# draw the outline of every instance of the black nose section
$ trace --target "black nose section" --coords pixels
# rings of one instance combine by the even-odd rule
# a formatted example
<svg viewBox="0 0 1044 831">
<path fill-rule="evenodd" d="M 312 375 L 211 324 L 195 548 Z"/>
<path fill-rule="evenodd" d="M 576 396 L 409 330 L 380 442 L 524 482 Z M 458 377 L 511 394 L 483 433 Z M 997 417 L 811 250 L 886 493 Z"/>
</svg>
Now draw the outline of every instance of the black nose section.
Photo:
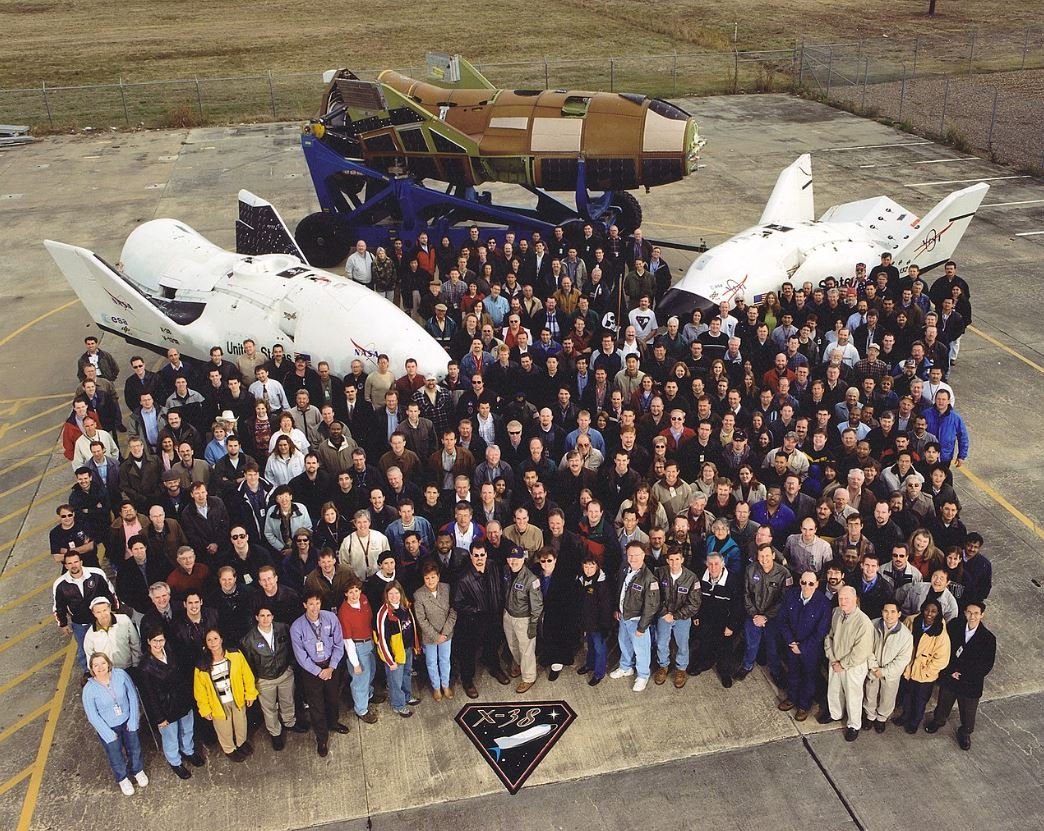
<svg viewBox="0 0 1044 831">
<path fill-rule="evenodd" d="M 669 316 L 677 316 L 682 325 L 690 321 L 693 310 L 698 309 L 705 312 L 712 308 L 716 308 L 716 304 L 704 297 L 676 287 L 667 291 L 656 308 L 658 320 L 663 324 Z"/>
</svg>

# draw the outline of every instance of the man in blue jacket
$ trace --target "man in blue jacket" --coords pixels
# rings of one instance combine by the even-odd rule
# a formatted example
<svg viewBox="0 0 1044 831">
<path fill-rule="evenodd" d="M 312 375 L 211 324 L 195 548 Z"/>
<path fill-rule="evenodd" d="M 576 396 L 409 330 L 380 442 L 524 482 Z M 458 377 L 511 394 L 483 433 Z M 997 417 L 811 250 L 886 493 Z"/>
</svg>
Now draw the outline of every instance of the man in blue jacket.
<svg viewBox="0 0 1044 831">
<path fill-rule="evenodd" d="M 950 404 L 950 393 L 944 389 L 939 389 L 935 396 L 935 406 L 924 413 L 928 431 L 937 437 L 941 450 L 941 463 L 948 468 L 952 465 L 960 467 L 969 454 L 969 434 L 963 419 Z"/>
<path fill-rule="evenodd" d="M 782 642 L 786 645 L 788 669 L 787 696 L 777 707 L 783 712 L 797 707 L 795 719 L 802 722 L 807 718 L 813 702 L 817 675 L 823 655 L 824 641 L 829 630 L 833 605 L 822 592 L 818 591 L 819 579 L 815 572 L 806 571 L 801 574 L 798 585 L 787 590 L 777 619 Z"/>
</svg>

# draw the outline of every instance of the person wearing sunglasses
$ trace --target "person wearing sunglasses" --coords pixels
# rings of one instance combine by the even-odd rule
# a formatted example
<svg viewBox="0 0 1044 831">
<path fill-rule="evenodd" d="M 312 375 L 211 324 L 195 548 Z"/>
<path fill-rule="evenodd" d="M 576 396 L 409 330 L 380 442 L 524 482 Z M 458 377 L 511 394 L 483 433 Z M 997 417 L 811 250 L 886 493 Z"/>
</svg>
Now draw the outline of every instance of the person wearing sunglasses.
<svg viewBox="0 0 1044 831">
<path fill-rule="evenodd" d="M 832 605 L 823 592 L 818 591 L 819 579 L 815 572 L 806 569 L 799 577 L 798 584 L 787 589 L 777 618 L 781 641 L 785 646 L 788 671 L 786 696 L 777 706 L 782 712 L 796 709 L 795 720 L 804 721 L 808 717 L 812 704 L 823 651 L 824 640 L 830 628 Z"/>
</svg>

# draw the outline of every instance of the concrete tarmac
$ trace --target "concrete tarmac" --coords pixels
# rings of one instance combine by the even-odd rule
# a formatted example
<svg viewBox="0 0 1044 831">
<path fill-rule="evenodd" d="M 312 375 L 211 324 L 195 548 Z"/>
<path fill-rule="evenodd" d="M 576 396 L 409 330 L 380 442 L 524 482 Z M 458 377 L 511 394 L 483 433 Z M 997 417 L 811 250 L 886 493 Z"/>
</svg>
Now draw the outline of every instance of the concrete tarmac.
<svg viewBox="0 0 1044 831">
<path fill-rule="evenodd" d="M 316 206 L 293 124 L 57 138 L 0 154 L 0 232 L 9 278 L 0 283 L 0 703 L 0 828 L 97 828 L 210 829 L 399 828 L 450 822 L 460 829 L 537 828 L 897 828 L 932 826 L 1023 828 L 1041 825 L 1042 564 L 1044 493 L 1036 402 L 1044 371 L 1044 339 L 1038 325 L 1044 278 L 1044 183 L 998 166 L 817 104 L 777 95 L 685 100 L 708 140 L 699 174 L 641 197 L 647 237 L 715 243 L 756 222 L 778 172 L 804 151 L 813 153 L 817 213 L 838 202 L 885 194 L 921 215 L 949 192 L 984 178 L 992 188 L 956 255 L 971 286 L 975 328 L 966 335 L 952 384 L 973 438 L 970 463 L 955 476 L 965 524 L 985 535 L 996 578 L 986 622 L 998 635 L 999 651 L 970 754 L 958 750 L 950 727 L 937 735 L 865 734 L 852 746 L 837 731 L 778 712 L 774 690 L 760 669 L 727 692 L 707 673 L 677 692 L 669 685 L 634 695 L 626 681 L 607 681 L 593 690 L 568 669 L 554 685 L 544 678 L 524 697 L 483 678 L 482 701 L 567 699 L 579 717 L 515 798 L 508 795 L 452 720 L 462 702 L 423 702 L 408 722 L 381 708 L 381 721 L 333 738 L 329 759 L 318 759 L 311 736 L 292 735 L 284 753 L 275 754 L 261 734 L 250 762 L 233 766 L 213 750 L 190 782 L 179 782 L 144 736 L 151 786 L 130 800 L 120 796 L 77 700 L 78 687 L 49 614 L 48 584 L 57 575 L 46 551 L 46 532 L 71 482 L 69 464 L 54 449 L 85 333 L 97 331 L 40 244 L 44 236 L 83 245 L 113 262 L 134 224 L 159 216 L 176 216 L 223 246 L 233 245 L 237 190 L 245 187 L 271 200 L 291 226 Z M 133 349 L 107 334 L 102 343 L 125 367 Z M 680 275 L 692 255 L 669 251 L 668 260 Z"/>
</svg>

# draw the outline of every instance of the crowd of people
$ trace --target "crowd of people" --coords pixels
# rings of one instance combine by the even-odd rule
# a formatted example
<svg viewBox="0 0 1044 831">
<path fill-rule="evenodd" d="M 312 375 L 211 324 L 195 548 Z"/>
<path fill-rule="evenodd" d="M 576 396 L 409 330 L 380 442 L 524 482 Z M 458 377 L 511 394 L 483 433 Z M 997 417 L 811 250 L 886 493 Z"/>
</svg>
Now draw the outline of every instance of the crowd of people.
<svg viewBox="0 0 1044 831">
<path fill-rule="evenodd" d="M 738 295 L 714 309 L 658 321 L 655 307 L 671 281 L 669 267 L 641 235 L 596 237 L 589 225 L 581 238 L 482 240 L 476 227 L 464 249 L 420 239 L 370 253 L 361 241 L 348 260 L 347 274 L 416 313 L 451 357 L 444 373 L 419 372 L 415 360 L 393 368 L 384 354 L 369 373 L 360 359 L 342 379 L 324 361 L 247 341 L 234 362 L 215 345 L 207 363 L 186 362 L 174 347 L 156 373 L 136 354 L 119 389 L 119 364 L 89 336 L 62 441 L 76 481 L 51 534 L 51 551 L 64 570 L 53 586 L 56 623 L 75 638 L 84 675 L 83 703 L 125 794 L 147 784 L 138 737 L 139 701 L 172 770 L 184 780 L 205 760 L 199 742 L 216 744 L 233 763 L 252 755 L 251 728 L 262 723 L 276 752 L 285 749 L 287 731 L 313 732 L 319 756 L 327 756 L 331 735 L 349 732 L 341 704 L 371 724 L 386 700 L 392 714 L 408 718 L 421 699 L 478 698 L 482 673 L 520 695 L 573 667 L 591 685 L 628 677 L 635 693 L 712 671 L 726 689 L 765 663 L 781 710 L 826 722 L 844 719 L 846 740 L 893 723 L 934 734 L 960 705 L 959 747 L 969 749 L 984 678 L 994 665 L 995 639 L 982 621 L 993 578 L 982 535 L 965 528 L 951 475 L 970 450 L 949 377 L 971 314 L 969 289 L 951 261 L 929 288 L 914 265 L 901 276 L 888 256 L 817 286 L 784 284 L 755 307 Z M 935 713 L 924 713 L 937 687 Z"/>
</svg>

